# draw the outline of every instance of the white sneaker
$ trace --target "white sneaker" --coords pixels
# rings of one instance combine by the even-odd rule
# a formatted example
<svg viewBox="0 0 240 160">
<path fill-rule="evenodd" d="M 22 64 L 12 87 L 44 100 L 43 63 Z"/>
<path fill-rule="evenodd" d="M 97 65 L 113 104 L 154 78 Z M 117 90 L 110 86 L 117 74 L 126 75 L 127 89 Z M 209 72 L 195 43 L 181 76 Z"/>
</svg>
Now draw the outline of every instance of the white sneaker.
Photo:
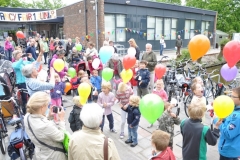
<svg viewBox="0 0 240 160">
<path fill-rule="evenodd" d="M 116 133 L 117 133 L 117 132 L 114 128 L 110 130 L 111 132 Z"/>
<path fill-rule="evenodd" d="M 121 132 L 120 137 L 120 139 L 123 139 L 124 137 L 124 132 Z"/>
</svg>

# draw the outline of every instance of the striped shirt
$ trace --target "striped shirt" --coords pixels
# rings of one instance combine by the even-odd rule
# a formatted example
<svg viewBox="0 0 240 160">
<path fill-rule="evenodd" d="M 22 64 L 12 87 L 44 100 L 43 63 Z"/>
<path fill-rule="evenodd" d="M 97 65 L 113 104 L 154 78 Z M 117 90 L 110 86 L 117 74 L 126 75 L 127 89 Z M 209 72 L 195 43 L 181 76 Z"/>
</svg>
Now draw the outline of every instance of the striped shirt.
<svg viewBox="0 0 240 160">
<path fill-rule="evenodd" d="M 35 78 L 26 78 L 26 85 L 28 92 L 30 96 L 36 92 L 40 91 L 44 91 L 53 89 L 55 85 L 54 83 L 47 82 L 43 82 Z"/>
<path fill-rule="evenodd" d="M 122 105 L 125 105 L 129 103 L 129 99 L 132 94 L 133 96 L 133 92 L 132 88 L 129 87 L 125 92 L 123 92 L 117 91 L 116 94 L 116 98 L 119 100 Z"/>
</svg>

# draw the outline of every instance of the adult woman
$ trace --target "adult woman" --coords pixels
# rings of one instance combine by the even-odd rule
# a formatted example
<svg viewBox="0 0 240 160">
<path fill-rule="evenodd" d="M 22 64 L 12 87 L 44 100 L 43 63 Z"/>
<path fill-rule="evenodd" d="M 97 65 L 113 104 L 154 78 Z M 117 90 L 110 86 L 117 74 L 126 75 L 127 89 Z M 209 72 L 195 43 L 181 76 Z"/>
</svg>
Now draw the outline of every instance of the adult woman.
<svg viewBox="0 0 240 160">
<path fill-rule="evenodd" d="M 53 64 L 56 59 L 63 59 L 65 55 L 65 50 L 64 49 L 60 49 L 55 53 L 57 54 L 53 55 L 53 57 L 50 63 L 50 66 L 53 67 Z M 66 74 L 67 76 L 67 72 L 68 68 L 65 66 L 63 70 L 59 72 L 57 72 L 59 75 L 61 79 L 61 81 Z"/>
<path fill-rule="evenodd" d="M 166 45 L 164 40 L 164 36 L 162 36 L 160 40 L 160 56 L 164 55 L 163 54 L 163 50 L 165 45 Z"/>
<path fill-rule="evenodd" d="M 7 37 L 5 43 L 5 50 L 6 58 L 5 56 L 6 60 L 12 61 L 12 52 L 14 49 L 11 43 L 10 44 L 10 39 L 11 38 Z"/>
<path fill-rule="evenodd" d="M 23 75 L 21 71 L 22 68 L 27 64 L 29 64 L 35 61 L 30 52 L 29 54 L 28 52 L 27 57 L 22 58 L 23 55 L 21 50 L 16 50 L 13 52 L 13 56 L 15 61 L 12 65 L 13 68 L 16 75 L 16 84 L 19 90 L 20 89 L 27 89 L 26 86 L 26 82 L 25 84 L 26 79 Z M 21 92 L 22 101 L 23 103 L 22 110 L 25 115 L 26 113 L 26 108 L 27 98 L 27 94 L 23 92 Z"/>
<path fill-rule="evenodd" d="M 44 64 L 47 64 L 47 56 L 49 52 L 48 42 L 46 40 L 44 36 L 42 39 L 43 46 L 44 56 L 44 62 L 45 60 Z"/>
<path fill-rule="evenodd" d="M 88 48 L 86 50 L 85 57 L 89 57 L 89 56 L 94 58 L 98 57 L 98 53 L 96 49 L 95 48 L 95 44 L 91 42 L 88 43 Z"/>
<path fill-rule="evenodd" d="M 80 38 L 78 37 L 76 37 L 75 40 L 75 46 L 78 44 L 82 44 L 80 42 Z"/>
<path fill-rule="evenodd" d="M 37 57 L 40 51 L 40 39 L 37 37 L 35 37 L 35 43 L 36 53 Z"/>
<path fill-rule="evenodd" d="M 101 133 L 100 127 L 99 127 L 102 122 L 102 120 L 103 112 L 102 107 L 95 103 L 92 103 L 84 105 L 80 115 L 80 119 L 81 119 L 84 125 L 81 131 L 75 132 L 73 134 L 71 138 L 69 143 L 68 160 L 87 159 L 91 160 L 94 159 L 104 159 L 103 150 L 104 152 L 105 146 L 104 148 L 105 135 Z M 120 158 L 114 143 L 112 139 L 108 138 L 108 158 L 106 159 L 113 160 L 120 160 Z"/>
<path fill-rule="evenodd" d="M 139 60 L 140 50 L 135 41 L 132 37 L 128 42 L 129 42 L 130 47 L 132 47 L 136 49 L 136 53 L 135 56 L 137 60 Z"/>
<path fill-rule="evenodd" d="M 54 44 L 54 40 L 52 36 L 49 42 L 49 58 L 52 58 L 54 50 L 55 50 Z"/>
<path fill-rule="evenodd" d="M 47 118 L 45 113 L 48 112 L 49 102 L 50 104 L 50 99 L 49 95 L 45 92 L 35 92 L 30 98 L 27 104 L 27 112 L 30 114 L 27 114 L 24 118 L 25 129 L 28 135 L 35 145 L 35 149 L 36 157 L 37 160 L 50 159 L 67 160 L 67 157 L 66 157 L 64 152 L 62 143 L 64 139 L 64 135 L 65 125 L 64 117 L 65 113 L 63 107 L 62 109 L 58 111 L 57 115 L 59 119 L 59 123 L 57 124 L 50 120 L 52 117 L 48 116 L 48 118 Z M 49 115 L 53 115 L 52 108 L 50 106 Z M 50 149 L 49 146 L 57 148 L 57 150 Z M 47 146 L 42 144 L 41 142 L 42 142 L 48 145 L 48 146 Z"/>
</svg>

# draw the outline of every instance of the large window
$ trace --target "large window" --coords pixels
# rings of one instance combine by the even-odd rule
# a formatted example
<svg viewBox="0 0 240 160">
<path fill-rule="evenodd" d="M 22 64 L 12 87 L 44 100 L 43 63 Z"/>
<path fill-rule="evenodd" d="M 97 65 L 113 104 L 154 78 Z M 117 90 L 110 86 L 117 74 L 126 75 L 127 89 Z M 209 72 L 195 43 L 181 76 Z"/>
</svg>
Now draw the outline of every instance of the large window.
<svg viewBox="0 0 240 160">
<path fill-rule="evenodd" d="M 155 33 L 155 17 L 149 16 L 147 18 L 147 40 L 154 40 L 154 39 L 155 35 L 154 37 Z"/>
<path fill-rule="evenodd" d="M 177 32 L 176 34 L 177 23 L 177 19 L 172 19 L 171 23 L 172 21 L 171 25 L 172 23 L 171 28 L 171 40 L 175 40 L 176 38 L 176 36 Z"/>
<path fill-rule="evenodd" d="M 109 14 L 105 14 L 105 37 L 109 37 L 109 39 L 115 42 L 115 15 Z"/>
<path fill-rule="evenodd" d="M 157 36 L 156 35 L 155 40 L 160 40 L 161 37 L 163 32 L 163 18 L 158 18 L 157 16 L 156 21 L 155 33 Z"/>
<path fill-rule="evenodd" d="M 116 29 L 116 41 L 118 42 L 122 42 L 126 41 L 126 34 L 125 30 L 126 24 L 126 15 L 116 15 L 116 26 L 117 24 Z"/>
<path fill-rule="evenodd" d="M 185 32 L 184 39 L 191 39 L 195 34 L 194 35 L 195 25 L 195 20 L 185 20 Z"/>
<path fill-rule="evenodd" d="M 115 14 L 105 14 L 105 37 L 109 37 L 109 39 L 115 42 L 122 42 L 126 41 L 126 30 L 125 32 L 126 24 L 126 15 L 119 14 L 113 15 Z"/>
<path fill-rule="evenodd" d="M 170 40 L 171 30 L 171 18 L 164 18 L 164 30 L 165 40 Z"/>
<path fill-rule="evenodd" d="M 202 32 L 201 33 L 207 36 L 208 36 L 208 33 L 210 22 L 206 21 L 202 21 L 201 28 Z"/>
</svg>

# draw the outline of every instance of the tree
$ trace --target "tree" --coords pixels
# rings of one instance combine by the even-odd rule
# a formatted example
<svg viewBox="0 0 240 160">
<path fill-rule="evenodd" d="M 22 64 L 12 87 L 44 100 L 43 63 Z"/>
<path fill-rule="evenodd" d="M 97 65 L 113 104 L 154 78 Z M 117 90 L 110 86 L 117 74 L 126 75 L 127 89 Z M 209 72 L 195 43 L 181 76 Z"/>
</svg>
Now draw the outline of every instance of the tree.
<svg viewBox="0 0 240 160">
<path fill-rule="evenodd" d="M 21 0 L 0 0 L 0 6 L 5 7 L 22 7 L 26 8 L 27 5 L 28 7 L 28 4 Z"/>
<path fill-rule="evenodd" d="M 157 2 L 170 3 L 174 4 L 181 5 L 181 0 L 154 0 Z"/>
<path fill-rule="evenodd" d="M 240 31 L 240 25 L 239 20 L 240 22 L 240 15 L 239 17 L 240 11 L 240 1 L 238 0 L 186 0 L 186 6 L 194 7 L 199 8 L 210 10 L 217 11 L 218 15 L 217 16 L 217 28 L 222 31 L 227 32 L 232 29 L 238 31 Z"/>
</svg>

